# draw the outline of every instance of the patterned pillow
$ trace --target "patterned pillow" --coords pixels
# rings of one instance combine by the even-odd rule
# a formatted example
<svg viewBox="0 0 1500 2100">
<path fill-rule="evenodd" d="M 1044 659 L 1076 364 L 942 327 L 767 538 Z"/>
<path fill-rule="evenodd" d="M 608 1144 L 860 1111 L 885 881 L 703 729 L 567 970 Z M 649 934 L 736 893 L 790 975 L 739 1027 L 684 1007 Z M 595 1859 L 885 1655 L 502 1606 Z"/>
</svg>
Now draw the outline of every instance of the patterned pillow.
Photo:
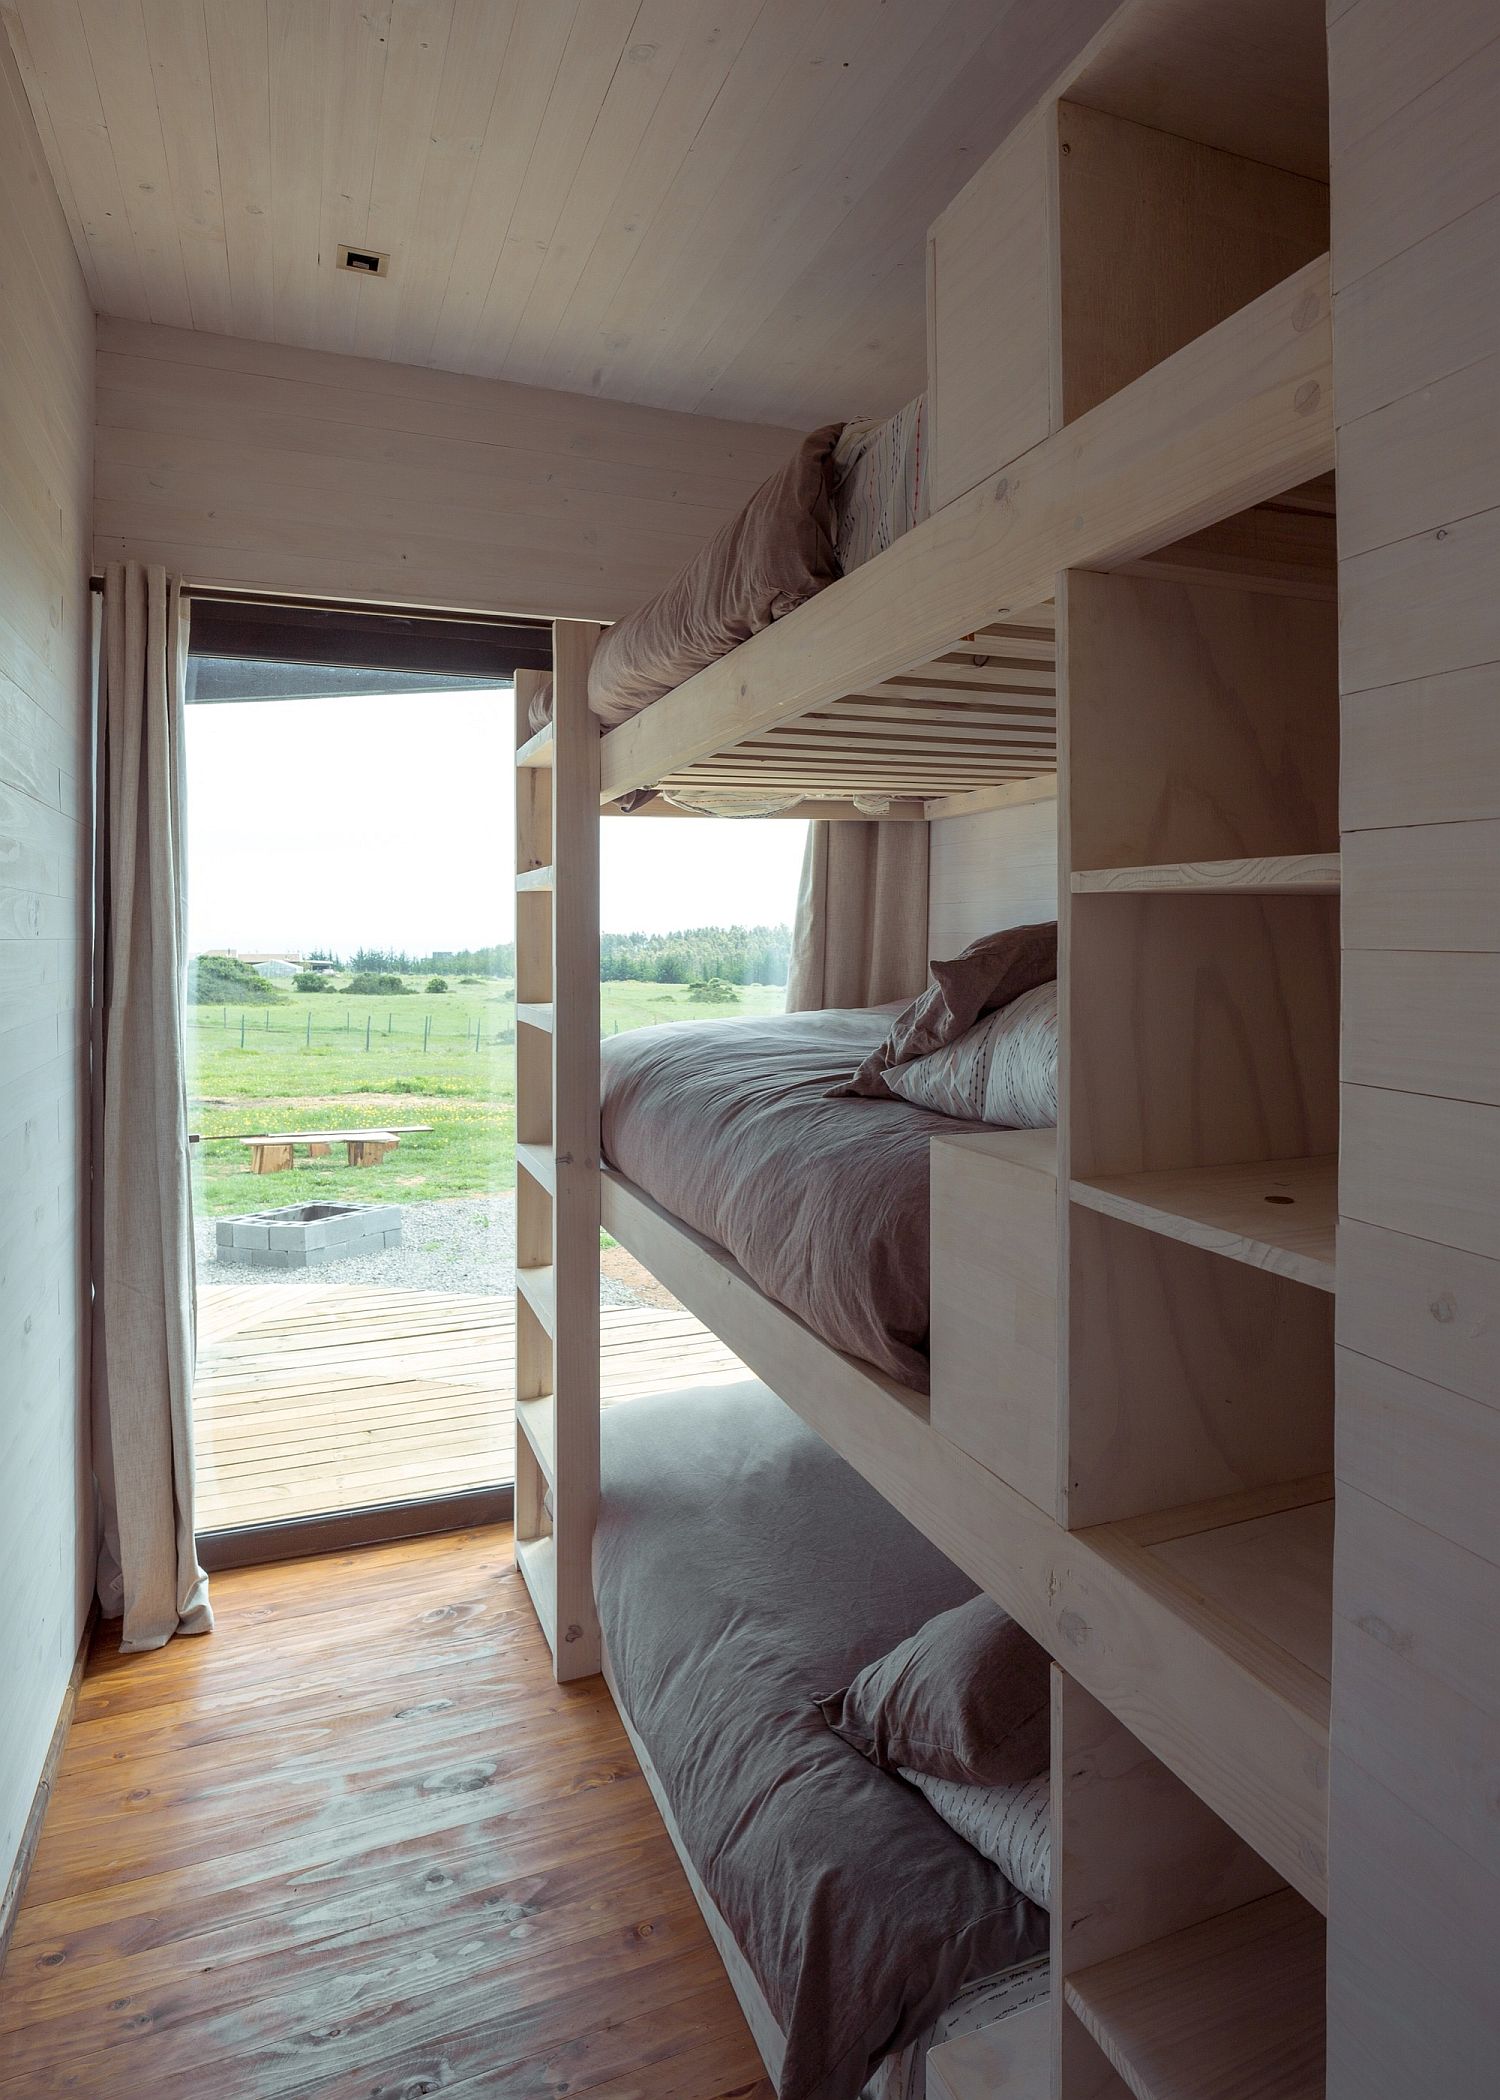
<svg viewBox="0 0 1500 2100">
<path fill-rule="evenodd" d="M 1046 1128 L 1056 1126 L 1058 1042 L 1057 989 L 1055 980 L 1029 990 L 997 1012 L 986 1016 L 953 1042 L 907 1064 L 888 1069 L 883 1076 L 887 1089 L 918 1105 L 951 1116 L 1012 1128 Z"/>
<path fill-rule="evenodd" d="M 919 1790 L 950 1829 L 1000 1869 L 1012 1885 L 1044 1909 L 1050 1909 L 1050 1779 L 1045 1772 L 1026 1782 L 1006 1786 L 982 1787 L 934 1777 L 900 1767 L 900 1776 Z"/>
</svg>

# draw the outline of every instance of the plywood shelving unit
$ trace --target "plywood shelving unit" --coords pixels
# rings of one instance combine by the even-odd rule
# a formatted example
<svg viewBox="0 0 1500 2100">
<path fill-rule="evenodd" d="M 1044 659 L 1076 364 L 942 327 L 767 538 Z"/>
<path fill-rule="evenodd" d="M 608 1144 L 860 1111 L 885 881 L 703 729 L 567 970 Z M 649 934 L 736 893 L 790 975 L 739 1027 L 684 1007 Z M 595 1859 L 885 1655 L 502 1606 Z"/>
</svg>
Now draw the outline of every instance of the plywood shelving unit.
<svg viewBox="0 0 1500 2100">
<path fill-rule="evenodd" d="M 562 621 L 554 627 L 554 723 L 529 735 L 529 710 L 541 674 L 517 673 L 516 830 L 517 1162 L 516 1557 L 548 1639 L 558 1681 L 593 1675 L 601 1657 L 590 1566 L 599 1470 L 598 820 L 598 735 L 587 707 L 587 671 L 598 628 Z"/>
</svg>

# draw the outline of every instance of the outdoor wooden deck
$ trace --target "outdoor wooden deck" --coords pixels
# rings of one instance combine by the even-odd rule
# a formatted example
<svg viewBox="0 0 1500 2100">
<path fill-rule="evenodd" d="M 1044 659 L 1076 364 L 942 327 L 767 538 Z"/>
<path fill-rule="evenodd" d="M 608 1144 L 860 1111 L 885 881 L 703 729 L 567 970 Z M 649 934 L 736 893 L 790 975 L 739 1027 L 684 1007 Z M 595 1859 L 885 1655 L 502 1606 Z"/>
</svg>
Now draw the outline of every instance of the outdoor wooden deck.
<svg viewBox="0 0 1500 2100">
<path fill-rule="evenodd" d="M 512 1478 L 514 1445 L 513 1397 L 514 1307 L 511 1297 L 317 1286 L 213 1286 L 200 1291 L 199 1364 L 195 1395 L 199 1524 L 211 1531 L 463 1490 Z M 716 1338 L 683 1310 L 605 1309 L 603 1322 L 603 1399 L 609 1405 L 648 1391 L 732 1381 L 750 1375 Z"/>
</svg>

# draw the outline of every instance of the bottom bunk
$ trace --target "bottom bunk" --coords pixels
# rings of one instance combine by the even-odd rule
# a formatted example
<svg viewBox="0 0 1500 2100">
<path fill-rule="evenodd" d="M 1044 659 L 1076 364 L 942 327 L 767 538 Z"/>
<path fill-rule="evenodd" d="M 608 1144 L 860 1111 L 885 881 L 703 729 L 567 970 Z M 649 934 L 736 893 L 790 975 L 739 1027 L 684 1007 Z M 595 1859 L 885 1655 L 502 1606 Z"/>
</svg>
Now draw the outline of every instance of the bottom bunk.
<svg viewBox="0 0 1500 2100">
<path fill-rule="evenodd" d="M 771 2076 L 786 2100 L 922 2100 L 928 2048 L 1035 2002 L 1046 1993 L 1046 1916 L 1013 1882 L 1045 1892 L 1046 1656 L 983 1601 L 968 1580 L 764 1386 L 750 1383 L 641 1399 L 607 1412 L 602 1425 L 602 1497 L 593 1560 L 607 1680 Z M 1003 1762 L 972 1776 L 1025 1775 L 1003 1789 L 899 1777 L 838 1734 L 818 1703 L 957 1606 L 986 1615 L 980 1636 L 987 1661 L 1003 1643 L 1012 1731 L 993 1723 L 996 1700 L 963 1721 Z M 971 1828 L 989 1858 L 953 1828 L 980 1798 L 986 1820 Z M 848 1734 L 847 1701 L 835 1716 Z"/>
</svg>

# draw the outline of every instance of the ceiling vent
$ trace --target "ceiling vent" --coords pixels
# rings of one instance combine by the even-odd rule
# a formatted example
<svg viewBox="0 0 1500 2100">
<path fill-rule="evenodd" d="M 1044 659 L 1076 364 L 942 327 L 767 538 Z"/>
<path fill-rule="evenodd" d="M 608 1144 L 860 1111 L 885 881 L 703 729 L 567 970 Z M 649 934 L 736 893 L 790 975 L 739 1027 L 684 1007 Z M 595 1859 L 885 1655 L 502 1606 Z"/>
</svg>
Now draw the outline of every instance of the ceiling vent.
<svg viewBox="0 0 1500 2100">
<path fill-rule="evenodd" d="M 389 274 L 390 255 L 340 244 L 337 253 L 337 268 L 363 275 L 384 277 Z"/>
</svg>

